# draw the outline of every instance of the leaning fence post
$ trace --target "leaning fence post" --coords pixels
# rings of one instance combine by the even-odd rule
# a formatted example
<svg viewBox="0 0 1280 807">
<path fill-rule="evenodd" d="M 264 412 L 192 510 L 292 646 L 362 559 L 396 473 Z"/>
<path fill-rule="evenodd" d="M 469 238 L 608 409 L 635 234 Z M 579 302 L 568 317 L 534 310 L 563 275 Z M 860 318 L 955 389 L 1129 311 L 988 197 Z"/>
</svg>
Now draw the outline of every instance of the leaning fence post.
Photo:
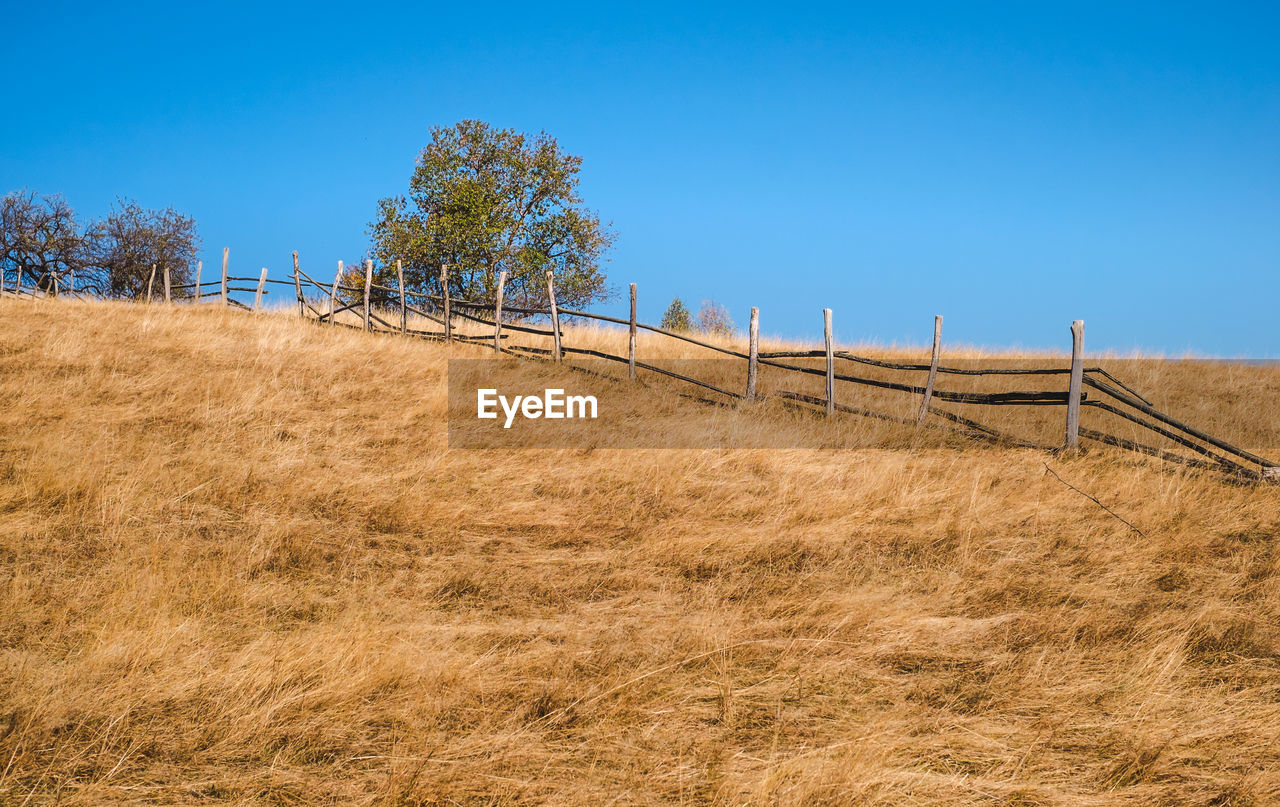
<svg viewBox="0 0 1280 807">
<path fill-rule="evenodd" d="M 553 273 L 551 270 L 546 270 L 546 276 L 548 293 L 549 297 L 553 332 L 554 352 L 554 362 L 560 362 L 562 357 L 561 334 L 558 308 L 554 290 Z"/>
<path fill-rule="evenodd" d="M 448 341 L 452 339 L 452 331 L 447 264 L 442 263 L 440 269 L 440 278 L 443 308 L 444 330 L 445 340 Z"/>
<path fill-rule="evenodd" d="M 337 270 L 331 291 L 328 316 L 331 327 L 334 325 L 336 316 L 336 296 L 343 273 L 343 261 L 339 260 L 337 263 Z"/>
<path fill-rule="evenodd" d="M 501 352 L 501 323 L 504 288 L 507 276 L 506 270 L 499 272 L 495 305 L 495 319 L 494 348 L 495 352 Z"/>
<path fill-rule="evenodd" d="M 224 247 L 222 262 L 221 285 L 221 301 L 224 306 L 228 303 L 228 276 L 227 271 L 228 267 L 229 247 Z"/>
<path fill-rule="evenodd" d="M 1079 437 L 1079 419 L 1083 372 L 1083 356 L 1084 324 L 1083 320 L 1074 320 L 1071 326 L 1072 342 L 1072 355 L 1067 407 L 1066 438 L 1065 445 L 1068 450 L 1078 449 Z"/>
<path fill-rule="evenodd" d="M 749 326 L 749 359 L 746 398 L 749 402 L 756 399 L 757 377 L 758 349 L 759 323 L 759 311 L 758 307 L 751 307 Z"/>
<path fill-rule="evenodd" d="M 370 298 L 372 278 L 372 261 L 366 258 L 365 265 L 365 278 L 363 296 L 363 309 L 364 329 L 366 332 L 371 331 L 370 308 Z"/>
<path fill-rule="evenodd" d="M 940 356 L 940 342 L 943 317 L 936 314 L 934 324 L 933 343 L 931 361 L 926 386 L 917 419 L 917 425 L 922 424 L 927 415 L 934 388 Z"/>
<path fill-rule="evenodd" d="M 834 390 L 834 365 L 832 319 L 832 309 L 823 309 L 826 359 L 826 414 L 831 417 L 835 412 Z"/>
<path fill-rule="evenodd" d="M 156 271 L 156 265 L 152 264 L 147 286 L 147 291 L 146 302 L 148 303 L 152 302 L 153 294 L 153 287 Z"/>
<path fill-rule="evenodd" d="M 74 267 L 69 267 L 68 274 L 68 279 L 69 291 L 74 297 L 75 293 L 75 282 Z"/>
<path fill-rule="evenodd" d="M 255 312 L 259 310 L 261 305 L 261 301 L 268 272 L 267 268 L 263 267 L 261 270 L 260 277 L 256 290 L 253 309 Z"/>
<path fill-rule="evenodd" d="M 172 301 L 171 296 L 171 277 L 168 263 L 166 262 L 164 266 L 164 271 L 163 277 L 164 283 L 164 295 L 165 303 L 169 305 Z"/>
<path fill-rule="evenodd" d="M 629 372 L 629 379 L 635 380 L 636 376 L 636 359 L 637 325 L 636 307 L 637 291 L 635 283 L 630 283 L 630 290 L 629 346 L 628 358 Z"/>
<path fill-rule="evenodd" d="M 293 268 L 293 277 L 295 284 L 295 292 L 298 305 L 299 317 L 305 317 L 305 313 L 304 300 L 301 288 L 298 258 L 298 254 L 296 250 L 292 252 Z"/>
<path fill-rule="evenodd" d="M 396 264 L 400 301 L 400 306 L 401 332 L 403 336 L 407 333 L 407 313 L 403 271 L 401 259 L 397 259 Z"/>
<path fill-rule="evenodd" d="M 195 276 L 195 285 L 194 302 L 199 303 L 201 298 L 201 285 L 202 261 L 198 261 Z"/>
</svg>

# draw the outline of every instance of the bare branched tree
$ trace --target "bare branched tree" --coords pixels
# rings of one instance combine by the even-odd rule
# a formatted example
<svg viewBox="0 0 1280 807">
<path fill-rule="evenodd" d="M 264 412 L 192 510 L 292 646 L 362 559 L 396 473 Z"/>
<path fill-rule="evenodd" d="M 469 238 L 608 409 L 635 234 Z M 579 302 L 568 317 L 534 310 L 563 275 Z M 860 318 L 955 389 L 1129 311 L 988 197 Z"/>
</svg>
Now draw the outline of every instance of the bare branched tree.
<svg viewBox="0 0 1280 807">
<path fill-rule="evenodd" d="M 704 300 L 698 315 L 698 330 L 705 333 L 723 336 L 731 336 L 734 332 L 734 323 L 725 306 L 713 300 Z"/>
<path fill-rule="evenodd" d="M 196 255 L 200 247 L 195 220 L 170 208 L 159 210 L 144 209 L 135 201 L 121 199 L 106 219 L 93 225 L 87 235 L 87 243 L 92 254 L 96 278 L 105 297 L 138 298 L 146 295 L 152 266 L 156 266 L 157 278 L 168 268 L 172 285 L 177 286 L 191 283 Z M 174 296 L 185 297 L 191 294 L 191 289 L 174 290 Z"/>
<path fill-rule="evenodd" d="M 6 288 L 19 284 L 54 294 L 68 287 L 72 272 L 84 269 L 90 261 L 84 234 L 77 228 L 73 211 L 60 195 L 44 196 L 29 190 L 10 192 L 0 200 L 0 265 Z"/>
<path fill-rule="evenodd" d="M 194 220 L 172 209 L 148 210 L 131 200 L 119 200 L 106 219 L 78 228 L 72 207 L 59 195 L 45 196 L 29 190 L 11 192 L 0 199 L 0 265 L 6 289 L 19 285 L 53 294 L 74 289 L 108 297 L 137 298 L 145 295 L 153 264 L 161 274 L 167 265 L 173 286 L 189 284 L 200 243 Z M 177 296 L 187 296 L 189 289 L 174 290 Z"/>
</svg>

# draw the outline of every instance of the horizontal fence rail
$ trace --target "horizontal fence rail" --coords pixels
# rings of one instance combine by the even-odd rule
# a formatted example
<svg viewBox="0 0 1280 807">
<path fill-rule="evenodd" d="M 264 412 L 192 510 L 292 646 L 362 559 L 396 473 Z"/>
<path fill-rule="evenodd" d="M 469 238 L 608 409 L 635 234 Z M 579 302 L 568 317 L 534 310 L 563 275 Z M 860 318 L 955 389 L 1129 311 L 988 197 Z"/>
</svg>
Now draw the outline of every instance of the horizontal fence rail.
<svg viewBox="0 0 1280 807">
<path fill-rule="evenodd" d="M 636 321 L 636 285 L 630 284 L 630 317 L 626 319 L 558 306 L 552 272 L 546 272 L 548 309 L 503 303 L 504 273 L 497 277 L 497 297 L 492 303 L 458 299 L 448 292 L 448 267 L 440 267 L 440 295 L 405 288 L 403 264 L 395 262 L 397 288 L 373 282 L 372 262 L 345 268 L 340 261 L 332 283 L 320 282 L 301 268 L 295 251 L 289 280 L 269 278 L 265 267 L 257 277 L 234 276 L 228 273 L 229 249 L 224 249 L 220 279 L 201 282 L 202 263 L 198 263 L 193 282 L 173 283 L 168 267 L 151 266 L 144 301 L 151 302 L 159 293 L 165 302 L 216 303 L 256 311 L 273 286 L 293 286 L 298 314 L 319 324 L 398 334 L 428 340 L 491 345 L 497 352 L 529 359 L 559 361 L 563 355 L 591 357 L 626 365 L 629 379 L 637 379 L 637 370 L 671 379 L 719 396 L 718 400 L 688 395 L 710 403 L 753 401 L 769 396 L 790 405 L 916 426 L 939 428 L 1003 445 L 1044 450 L 1061 450 L 1016 437 L 935 405 L 939 402 L 984 406 L 1065 407 L 1066 416 L 1065 448 L 1074 450 L 1080 438 L 1191 467 L 1219 471 L 1244 479 L 1280 481 L 1280 464 L 1240 448 L 1168 415 L 1101 366 L 1083 367 L 1083 321 L 1072 322 L 1072 357 L 1068 367 L 955 367 L 940 363 L 942 318 L 935 316 L 932 355 L 929 363 L 891 361 L 833 349 L 830 309 L 824 309 L 825 350 L 758 351 L 758 309 L 752 309 L 747 349 L 739 350 L 682 332 Z M 636 331 L 646 331 L 746 362 L 742 392 L 638 359 Z M 561 324 L 564 317 L 627 327 L 629 333 L 627 356 L 565 343 Z M 49 276 L 32 283 L 20 274 L 8 287 L 0 275 L 0 295 L 36 299 L 64 296 L 76 298 L 104 296 L 98 287 L 71 277 Z M 1067 378 L 1063 389 L 994 392 L 955 391 L 936 387 L 938 376 Z M 903 417 L 836 400 L 836 381 L 917 397 L 918 416 Z M 1196 454 L 1188 456 L 1080 425 L 1082 410 L 1106 412 Z M 757 389 L 758 369 L 767 366 L 787 374 L 825 378 L 827 394 L 819 396 L 779 388 L 764 396 Z M 891 372 L 928 374 L 924 385 L 869 377 L 849 371 L 858 366 Z M 548 348 L 512 343 L 512 332 L 550 339 Z M 489 335 L 463 334 L 454 327 L 455 321 L 468 322 L 489 331 Z M 408 327 L 409 313 L 440 327 L 438 331 Z M 231 293 L 254 294 L 253 306 L 227 296 Z M 354 312 L 361 324 L 337 321 L 339 314 Z M 798 365 L 795 360 L 824 360 L 825 367 Z M 359 276 L 364 282 L 358 287 L 341 282 Z M 529 319 L 545 317 L 549 327 L 541 327 Z M 570 364 L 569 370 L 593 372 Z"/>
</svg>

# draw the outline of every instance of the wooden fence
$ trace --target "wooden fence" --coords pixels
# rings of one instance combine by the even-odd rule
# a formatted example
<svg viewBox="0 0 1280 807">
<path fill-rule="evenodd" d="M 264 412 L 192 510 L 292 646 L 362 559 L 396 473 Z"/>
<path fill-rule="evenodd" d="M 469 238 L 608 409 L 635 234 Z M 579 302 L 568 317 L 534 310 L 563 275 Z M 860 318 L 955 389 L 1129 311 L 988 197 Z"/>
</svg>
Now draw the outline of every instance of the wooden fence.
<svg viewBox="0 0 1280 807">
<path fill-rule="evenodd" d="M 293 277 L 287 281 L 269 279 L 265 267 L 257 278 L 228 275 L 229 250 L 224 249 L 220 279 L 201 283 L 199 263 L 194 284 L 171 284 L 167 270 L 163 272 L 163 300 L 173 302 L 176 296 L 196 304 L 207 301 L 251 309 L 228 295 L 233 292 L 254 293 L 253 311 L 259 309 L 270 285 L 293 287 L 299 315 L 322 325 L 353 327 L 431 340 L 490 344 L 496 352 L 560 363 L 569 354 L 626 364 L 629 380 L 642 370 L 691 385 L 726 400 L 757 401 L 759 368 L 768 367 L 794 374 L 824 377 L 824 397 L 777 389 L 772 395 L 797 406 L 818 408 L 831 417 L 841 412 L 922 427 L 930 414 L 947 423 L 937 426 L 959 430 L 968 436 L 1014 446 L 1074 451 L 1082 438 L 1189 466 L 1222 471 L 1240 479 L 1280 481 L 1280 464 L 1248 452 L 1157 410 L 1148 400 L 1101 367 L 1083 365 L 1084 322 L 1071 323 L 1072 356 L 1068 367 L 1028 368 L 962 368 L 940 364 L 942 317 L 935 317 L 931 358 L 928 364 L 887 361 L 835 349 L 831 309 L 824 309 L 824 348 L 820 350 L 759 352 L 759 310 L 752 307 L 746 348 L 742 351 L 636 320 L 636 285 L 630 284 L 630 317 L 625 319 L 557 306 L 553 273 L 546 272 L 548 308 L 504 305 L 505 272 L 500 272 L 493 304 L 450 298 L 447 266 L 440 267 L 440 296 L 405 289 L 401 262 L 396 262 L 398 288 L 373 283 L 372 261 L 365 262 L 362 286 L 344 286 L 342 261 L 332 283 L 321 283 L 299 268 L 297 253 L 293 253 Z M 744 390 L 740 392 L 643 361 L 637 355 L 637 332 L 644 330 L 743 361 Z M 939 402 L 988 406 L 1047 406 L 1065 408 L 1063 443 L 1054 447 L 1033 444 L 939 406 Z M 565 344 L 560 319 L 565 316 L 627 327 L 628 349 L 626 356 Z M 1065 389 L 982 392 L 947 390 L 936 385 L 940 376 L 1065 376 Z M 919 396 L 918 414 L 908 418 L 836 401 L 836 381 Z M 1080 413 L 1087 408 L 1105 411 L 1189 450 L 1198 456 L 1187 456 L 1082 426 Z M 873 367 L 883 371 L 928 373 L 924 386 L 856 374 L 857 367 Z M 504 342 L 504 330 L 547 338 L 547 348 Z M 459 320 L 492 330 L 492 336 L 462 333 L 453 325 Z M 410 313 L 438 326 L 436 331 L 408 327 Z M 0 293 L 48 297 L 34 288 L 5 289 L 0 281 Z M 359 325 L 338 322 L 337 316 L 346 312 L 357 312 Z M 825 359 L 823 369 L 793 363 L 805 359 Z M 375 296 L 391 302 L 395 312 L 374 307 Z M 152 267 L 146 300 L 152 300 L 156 269 Z M 532 318 L 546 318 L 546 328 L 530 322 Z M 72 283 L 67 293 L 81 296 Z"/>
</svg>

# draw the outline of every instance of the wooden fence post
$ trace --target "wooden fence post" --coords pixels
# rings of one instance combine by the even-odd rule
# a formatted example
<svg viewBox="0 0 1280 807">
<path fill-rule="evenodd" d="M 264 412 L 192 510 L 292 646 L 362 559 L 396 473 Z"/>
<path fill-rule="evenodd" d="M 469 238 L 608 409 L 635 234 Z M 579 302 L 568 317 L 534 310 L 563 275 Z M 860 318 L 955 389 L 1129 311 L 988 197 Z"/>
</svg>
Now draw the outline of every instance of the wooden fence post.
<svg viewBox="0 0 1280 807">
<path fill-rule="evenodd" d="M 153 288 L 157 265 L 152 264 L 147 287 L 147 296 L 146 301 L 148 303 L 152 302 L 153 296 Z"/>
<path fill-rule="evenodd" d="M 74 271 L 74 267 L 69 267 L 68 274 L 68 281 L 69 291 L 74 297 L 75 293 L 75 285 L 74 281 L 75 277 Z"/>
<path fill-rule="evenodd" d="M 1083 358 L 1084 324 L 1083 320 L 1074 320 L 1071 326 L 1072 342 L 1072 354 L 1068 398 L 1065 446 L 1067 450 L 1077 450 L 1079 442 L 1079 419 L 1083 374 Z"/>
<path fill-rule="evenodd" d="M 5 284 L 3 268 L 0 266 L 0 297 L 5 293 Z"/>
<path fill-rule="evenodd" d="M 171 295 L 171 278 L 170 269 L 167 261 L 164 267 L 163 281 L 164 279 L 164 296 L 166 304 L 171 304 L 172 300 Z"/>
<path fill-rule="evenodd" d="M 557 304 L 555 295 L 553 279 L 553 272 L 547 269 L 546 273 L 547 287 L 549 296 L 553 333 L 554 351 L 553 356 L 555 362 L 561 362 L 562 356 L 561 331 Z"/>
<path fill-rule="evenodd" d="M 501 322 L 504 288 L 507 276 L 506 270 L 499 272 L 495 308 L 495 319 L 494 348 L 495 352 L 501 352 Z"/>
<path fill-rule="evenodd" d="M 442 294 L 444 328 L 445 340 L 448 341 L 452 339 L 452 331 L 449 290 L 448 283 L 448 271 L 447 264 L 442 263 L 440 269 L 440 279 Z"/>
<path fill-rule="evenodd" d="M 637 324 L 636 308 L 637 292 L 636 283 L 630 283 L 630 307 L 628 351 L 629 379 L 636 379 L 636 368 Z"/>
<path fill-rule="evenodd" d="M 826 357 L 826 413 L 828 417 L 834 415 L 834 364 L 832 318 L 832 309 L 823 309 L 824 321 L 824 330 Z"/>
<path fill-rule="evenodd" d="M 229 247 L 224 247 L 222 262 L 221 285 L 221 301 L 224 306 L 228 303 L 228 283 L 227 279 L 228 275 L 228 269 Z"/>
<path fill-rule="evenodd" d="M 292 253 L 293 267 L 293 277 L 295 284 L 295 292 L 298 305 L 299 317 L 305 317 L 305 311 L 304 300 L 301 288 L 298 257 L 298 253 L 295 249 Z"/>
<path fill-rule="evenodd" d="M 917 419 L 917 425 L 922 424 L 927 415 L 934 388 L 940 356 L 940 342 L 943 318 L 941 315 L 935 315 L 932 354 L 929 373 L 925 390 Z"/>
<path fill-rule="evenodd" d="M 756 397 L 758 360 L 759 312 L 758 307 L 751 307 L 749 326 L 749 360 L 746 397 L 747 401 L 754 401 Z"/>
<path fill-rule="evenodd" d="M 201 287 L 202 261 L 198 261 L 195 277 L 195 283 L 194 302 L 199 303 L 201 299 Z"/>
<path fill-rule="evenodd" d="M 372 261 L 366 258 L 365 265 L 365 278 L 363 296 L 363 308 L 364 330 L 367 332 L 371 331 L 370 308 L 370 298 L 372 278 Z"/>
<path fill-rule="evenodd" d="M 401 330 L 402 335 L 407 335 L 407 313 L 402 260 L 397 258 L 396 264 L 400 301 L 400 308 Z"/>
<path fill-rule="evenodd" d="M 338 289 L 343 273 L 343 261 L 339 260 L 337 263 L 337 270 L 331 291 L 329 307 L 329 320 L 331 327 L 335 325 L 336 311 L 336 297 Z"/>
<path fill-rule="evenodd" d="M 260 278 L 256 290 L 253 309 L 255 312 L 260 310 L 262 297 L 267 276 L 268 271 L 266 267 L 261 268 Z"/>
</svg>

